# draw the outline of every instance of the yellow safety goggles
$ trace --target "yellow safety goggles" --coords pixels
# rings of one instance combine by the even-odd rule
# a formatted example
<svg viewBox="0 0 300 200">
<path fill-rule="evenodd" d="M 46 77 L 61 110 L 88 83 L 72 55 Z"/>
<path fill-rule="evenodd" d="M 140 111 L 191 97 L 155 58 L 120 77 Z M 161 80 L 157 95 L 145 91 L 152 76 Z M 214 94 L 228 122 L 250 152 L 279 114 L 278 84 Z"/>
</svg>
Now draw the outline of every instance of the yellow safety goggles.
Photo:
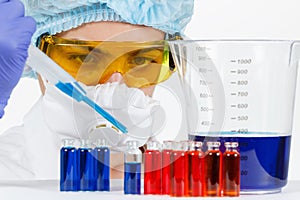
<svg viewBox="0 0 300 200">
<path fill-rule="evenodd" d="M 175 66 L 167 43 L 166 41 L 136 42 L 123 42 L 105 41 L 101 42 L 97 41 L 86 41 L 66 39 L 48 35 L 40 38 L 39 45 L 40 49 L 77 80 L 87 85 L 93 85 L 105 83 L 110 78 L 113 73 L 118 73 L 122 74 L 124 81 L 127 85 L 129 87 L 141 88 L 160 83 L 168 79 L 175 70 Z"/>
</svg>

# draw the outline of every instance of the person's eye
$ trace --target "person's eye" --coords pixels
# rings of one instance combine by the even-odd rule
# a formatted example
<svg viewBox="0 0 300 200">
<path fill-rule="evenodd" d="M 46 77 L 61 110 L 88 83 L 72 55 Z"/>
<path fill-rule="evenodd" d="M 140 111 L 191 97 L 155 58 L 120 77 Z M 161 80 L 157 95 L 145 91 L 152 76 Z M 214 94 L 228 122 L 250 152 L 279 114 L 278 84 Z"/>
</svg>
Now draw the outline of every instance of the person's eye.
<svg viewBox="0 0 300 200">
<path fill-rule="evenodd" d="M 154 61 L 153 59 L 148 57 L 137 56 L 133 58 L 132 63 L 132 64 L 137 65 L 143 65 L 148 64 L 154 62 Z"/>
</svg>

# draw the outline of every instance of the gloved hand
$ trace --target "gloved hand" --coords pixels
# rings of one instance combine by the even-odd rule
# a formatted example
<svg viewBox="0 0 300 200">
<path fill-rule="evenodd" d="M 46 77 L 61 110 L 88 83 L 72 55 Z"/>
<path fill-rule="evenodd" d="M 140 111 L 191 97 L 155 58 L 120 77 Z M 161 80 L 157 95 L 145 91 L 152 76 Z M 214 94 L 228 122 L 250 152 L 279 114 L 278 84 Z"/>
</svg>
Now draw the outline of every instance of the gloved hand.
<svg viewBox="0 0 300 200">
<path fill-rule="evenodd" d="M 21 76 L 28 54 L 27 50 L 31 41 L 31 38 L 36 29 L 36 24 L 33 18 L 24 16 L 24 5 L 18 0 L 0 0 L 0 118 L 4 115 L 4 107 L 5 107 L 12 91 L 18 82 Z"/>
</svg>

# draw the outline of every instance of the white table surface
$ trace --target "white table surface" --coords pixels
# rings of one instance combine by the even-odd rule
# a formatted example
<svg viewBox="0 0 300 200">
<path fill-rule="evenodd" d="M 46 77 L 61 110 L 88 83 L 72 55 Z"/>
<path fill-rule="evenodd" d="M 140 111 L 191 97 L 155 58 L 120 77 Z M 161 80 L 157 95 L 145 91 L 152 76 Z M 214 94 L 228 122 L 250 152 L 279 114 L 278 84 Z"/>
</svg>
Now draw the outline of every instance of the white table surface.
<svg viewBox="0 0 300 200">
<path fill-rule="evenodd" d="M 123 195 L 122 181 L 118 180 L 112 180 L 111 185 L 111 192 L 59 192 L 59 186 L 58 181 L 9 181 L 11 182 L 3 181 L 0 182 L 0 200 L 21 200 L 25 199 L 36 200 L 68 200 L 66 199 L 75 200 L 103 200 L 110 199 L 108 200 L 127 199 L 149 199 L 153 200 L 158 199 L 158 200 L 165 199 L 196 199 L 195 197 L 183 198 L 178 198 L 166 196 L 158 195 Z M 212 199 L 245 199 L 266 200 L 270 199 L 275 200 L 284 200 L 299 199 L 300 195 L 300 180 L 298 181 L 290 181 L 283 189 L 281 193 L 272 194 L 256 195 L 242 195 L 239 197 L 234 198 L 226 197 L 215 197 L 211 198 L 207 197 L 201 199 L 209 200 Z"/>
</svg>

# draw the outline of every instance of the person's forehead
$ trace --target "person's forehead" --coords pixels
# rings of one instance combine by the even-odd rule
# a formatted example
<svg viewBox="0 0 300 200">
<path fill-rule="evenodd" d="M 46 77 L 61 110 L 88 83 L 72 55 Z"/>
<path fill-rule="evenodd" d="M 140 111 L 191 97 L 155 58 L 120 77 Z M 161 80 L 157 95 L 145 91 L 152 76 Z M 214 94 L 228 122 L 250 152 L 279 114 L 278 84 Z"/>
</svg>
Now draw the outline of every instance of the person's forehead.
<svg viewBox="0 0 300 200">
<path fill-rule="evenodd" d="M 100 41 L 137 41 L 141 42 L 146 41 L 153 41 L 160 40 L 164 39 L 164 32 L 158 30 L 153 28 L 139 25 L 134 25 L 126 23 L 112 22 L 93 22 L 68 31 L 57 34 L 60 37 L 71 39 L 85 40 Z"/>
</svg>

